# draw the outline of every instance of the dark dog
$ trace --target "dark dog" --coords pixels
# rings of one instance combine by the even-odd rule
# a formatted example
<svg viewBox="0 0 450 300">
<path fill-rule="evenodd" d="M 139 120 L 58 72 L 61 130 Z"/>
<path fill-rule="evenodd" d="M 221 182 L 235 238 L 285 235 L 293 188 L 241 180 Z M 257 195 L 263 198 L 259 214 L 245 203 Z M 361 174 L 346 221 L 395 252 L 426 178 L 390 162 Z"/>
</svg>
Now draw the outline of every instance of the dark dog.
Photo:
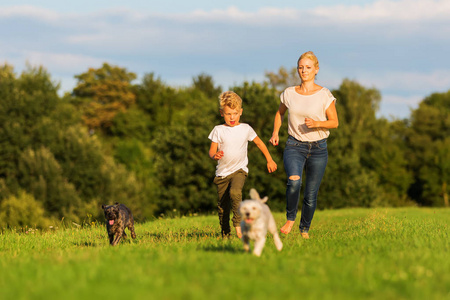
<svg viewBox="0 0 450 300">
<path fill-rule="evenodd" d="M 102 205 L 107 223 L 106 225 L 109 238 L 110 242 L 110 245 L 114 246 L 118 244 L 122 237 L 126 238 L 125 228 L 127 228 L 131 233 L 132 238 L 135 239 L 136 235 L 134 229 L 134 221 L 133 216 L 129 208 L 128 208 L 123 204 L 115 203 L 115 205 Z"/>
</svg>

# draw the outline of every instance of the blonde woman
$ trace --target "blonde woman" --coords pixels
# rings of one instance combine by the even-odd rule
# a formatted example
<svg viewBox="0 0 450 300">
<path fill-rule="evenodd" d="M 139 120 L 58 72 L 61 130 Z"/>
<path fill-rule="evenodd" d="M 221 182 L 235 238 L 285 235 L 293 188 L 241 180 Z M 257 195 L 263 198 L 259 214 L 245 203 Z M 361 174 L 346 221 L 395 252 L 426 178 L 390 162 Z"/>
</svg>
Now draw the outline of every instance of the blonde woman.
<svg viewBox="0 0 450 300">
<path fill-rule="evenodd" d="M 311 50 L 300 56 L 297 63 L 298 74 L 301 80 L 300 85 L 289 87 L 280 95 L 281 102 L 275 116 L 273 134 L 269 142 L 277 147 L 279 140 L 279 131 L 286 111 L 288 111 L 288 135 L 283 157 L 287 178 L 286 201 L 286 213 L 287 221 L 281 229 L 282 233 L 288 234 L 294 225 L 298 209 L 303 172 L 305 169 L 305 188 L 299 228 L 303 238 L 309 238 L 309 231 L 317 203 L 318 192 L 328 160 L 327 139 L 330 133 L 329 129 L 338 127 L 338 118 L 335 105 L 336 99 L 328 89 L 315 83 L 315 78 L 319 70 L 319 63 L 317 58 Z"/>
</svg>

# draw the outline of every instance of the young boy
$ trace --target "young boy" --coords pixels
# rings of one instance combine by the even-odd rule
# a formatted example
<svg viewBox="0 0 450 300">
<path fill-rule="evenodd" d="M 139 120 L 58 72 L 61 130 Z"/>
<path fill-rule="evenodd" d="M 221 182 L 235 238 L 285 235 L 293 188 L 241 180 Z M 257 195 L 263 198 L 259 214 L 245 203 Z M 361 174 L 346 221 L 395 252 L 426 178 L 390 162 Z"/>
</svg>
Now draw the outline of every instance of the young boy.
<svg viewBox="0 0 450 300">
<path fill-rule="evenodd" d="M 225 124 L 215 126 L 208 138 L 212 141 L 209 152 L 209 156 L 213 159 L 218 161 L 214 182 L 217 186 L 218 196 L 218 211 L 221 228 L 222 236 L 227 238 L 230 234 L 230 207 L 233 212 L 233 216 L 232 221 L 238 237 L 242 236 L 240 224 L 239 206 L 242 200 L 242 191 L 248 172 L 247 164 L 248 166 L 247 147 L 249 141 L 253 141 L 265 156 L 269 173 L 273 172 L 277 169 L 277 165 L 273 160 L 266 146 L 257 135 L 253 128 L 247 124 L 238 122 L 243 111 L 242 106 L 242 99 L 234 92 L 228 91 L 220 94 L 220 114 L 224 118 Z"/>
</svg>

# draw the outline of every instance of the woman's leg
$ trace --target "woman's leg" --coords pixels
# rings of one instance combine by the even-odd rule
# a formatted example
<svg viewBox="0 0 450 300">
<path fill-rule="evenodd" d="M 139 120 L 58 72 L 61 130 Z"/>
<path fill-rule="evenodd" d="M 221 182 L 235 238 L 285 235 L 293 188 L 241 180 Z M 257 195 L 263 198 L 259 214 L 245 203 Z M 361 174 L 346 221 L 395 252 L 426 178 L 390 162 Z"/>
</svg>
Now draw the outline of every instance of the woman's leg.
<svg viewBox="0 0 450 300">
<path fill-rule="evenodd" d="M 302 208 L 300 226 L 300 231 L 303 233 L 308 233 L 314 214 L 317 204 L 317 198 L 321 182 L 324 175 L 328 159 L 328 154 L 326 146 L 326 141 L 312 144 L 310 155 L 307 160 L 305 166 L 305 183 L 304 198 Z"/>
<path fill-rule="evenodd" d="M 287 221 L 285 225 L 281 228 L 281 232 L 288 234 L 290 232 L 295 221 L 298 209 L 302 179 L 303 168 L 306 160 L 307 155 L 304 145 L 297 143 L 293 143 L 288 140 L 284 153 L 283 159 L 284 161 L 284 165 L 287 177 L 286 200 L 286 215 Z"/>
</svg>

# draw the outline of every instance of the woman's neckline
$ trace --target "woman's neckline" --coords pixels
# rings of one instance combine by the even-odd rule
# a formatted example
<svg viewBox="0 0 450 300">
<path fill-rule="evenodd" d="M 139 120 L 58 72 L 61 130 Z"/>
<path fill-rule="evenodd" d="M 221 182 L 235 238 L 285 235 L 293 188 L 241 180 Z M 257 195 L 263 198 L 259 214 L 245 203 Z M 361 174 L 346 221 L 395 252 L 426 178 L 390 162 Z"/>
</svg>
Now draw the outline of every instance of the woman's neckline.
<svg viewBox="0 0 450 300">
<path fill-rule="evenodd" d="M 294 85 L 294 90 L 296 94 L 303 96 L 310 96 L 314 95 L 318 93 L 324 89 L 324 87 L 321 87 L 312 93 L 308 94 L 304 94 L 297 91 L 297 87 L 299 88 L 299 86 L 295 86 Z"/>
</svg>

